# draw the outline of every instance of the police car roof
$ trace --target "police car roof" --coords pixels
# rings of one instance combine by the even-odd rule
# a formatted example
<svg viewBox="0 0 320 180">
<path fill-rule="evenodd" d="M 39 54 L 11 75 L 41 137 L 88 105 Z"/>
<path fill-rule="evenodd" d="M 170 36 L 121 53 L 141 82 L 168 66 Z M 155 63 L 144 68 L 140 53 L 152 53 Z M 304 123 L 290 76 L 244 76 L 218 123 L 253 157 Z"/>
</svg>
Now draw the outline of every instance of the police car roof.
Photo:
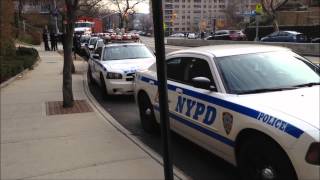
<svg viewBox="0 0 320 180">
<path fill-rule="evenodd" d="M 108 46 L 107 47 L 113 46 L 117 46 L 130 45 L 145 45 L 141 43 L 136 43 L 132 42 L 128 43 L 122 42 L 112 42 L 114 43 L 109 43 L 104 46 Z"/>
<path fill-rule="evenodd" d="M 182 50 L 176 51 L 169 54 L 168 55 L 178 54 L 183 53 L 198 53 L 196 54 L 203 53 L 203 52 L 211 54 L 216 57 L 230 56 L 235 55 L 248 54 L 265 52 L 278 51 L 286 51 L 290 50 L 290 49 L 282 47 L 266 45 L 250 44 L 233 44 L 231 45 L 222 45 L 204 46 L 193 48 Z"/>
</svg>

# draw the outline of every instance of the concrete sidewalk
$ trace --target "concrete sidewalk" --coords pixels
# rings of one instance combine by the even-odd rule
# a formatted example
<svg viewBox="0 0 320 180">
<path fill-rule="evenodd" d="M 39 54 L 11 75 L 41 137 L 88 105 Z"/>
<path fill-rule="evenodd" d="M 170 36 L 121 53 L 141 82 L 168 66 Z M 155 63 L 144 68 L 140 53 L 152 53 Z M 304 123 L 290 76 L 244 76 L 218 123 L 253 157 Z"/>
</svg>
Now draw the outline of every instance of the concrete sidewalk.
<svg viewBox="0 0 320 180">
<path fill-rule="evenodd" d="M 38 47 L 41 60 L 37 67 L 24 75 L 7 86 L 1 89 L 1 179 L 163 179 L 163 168 L 159 161 L 151 155 L 139 145 L 110 123 L 108 116 L 103 116 L 85 92 L 84 75 L 87 66 L 86 62 L 80 61 L 75 61 L 77 72 L 73 77 L 73 86 L 74 98 L 77 100 L 86 100 L 88 104 L 93 108 L 93 112 L 58 115 L 46 115 L 46 102 L 53 101 L 62 101 L 62 74 L 63 60 L 62 56 L 55 52 L 46 52 Z M 177 179 L 184 178 L 178 175 Z"/>
</svg>

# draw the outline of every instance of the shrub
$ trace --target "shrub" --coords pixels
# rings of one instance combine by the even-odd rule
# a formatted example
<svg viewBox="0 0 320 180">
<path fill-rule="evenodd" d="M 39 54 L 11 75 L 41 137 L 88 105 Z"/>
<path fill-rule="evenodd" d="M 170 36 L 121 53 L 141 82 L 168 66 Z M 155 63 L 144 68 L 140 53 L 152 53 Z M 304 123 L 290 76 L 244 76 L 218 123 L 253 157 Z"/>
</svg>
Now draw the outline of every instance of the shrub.
<svg viewBox="0 0 320 180">
<path fill-rule="evenodd" d="M 32 36 L 30 34 L 22 32 L 21 31 L 18 37 L 19 40 L 23 42 L 28 44 L 32 44 L 33 43 Z"/>
<path fill-rule="evenodd" d="M 35 45 L 40 45 L 42 40 L 41 37 L 41 33 L 40 33 L 36 31 L 31 31 L 33 32 L 29 32 L 29 33 L 32 38 L 32 44 Z"/>
<path fill-rule="evenodd" d="M 0 68 L 1 76 L 0 78 L 1 82 L 2 82 L 14 76 L 20 72 L 24 69 L 23 66 L 23 61 L 13 60 L 16 57 L 9 57 L 11 58 L 6 57 L 2 62 Z"/>
<path fill-rule="evenodd" d="M 33 63 L 34 64 L 38 57 L 38 53 L 36 49 L 32 48 L 20 47 L 18 47 L 16 51 L 16 55 L 0 56 L 1 60 L 0 73 L 1 74 L 0 78 L 0 82 L 2 82 L 16 75 L 22 71 L 27 68 L 32 68 Z"/>
<path fill-rule="evenodd" d="M 29 55 L 33 57 L 38 57 L 38 51 L 36 49 L 32 48 L 22 47 L 21 46 L 17 48 L 16 54 L 19 56 Z"/>
<path fill-rule="evenodd" d="M 39 32 L 33 31 L 34 32 L 30 31 L 31 32 L 20 32 L 20 34 L 18 38 L 21 41 L 29 44 L 36 45 L 40 45 L 41 43 L 41 34 Z"/>
</svg>

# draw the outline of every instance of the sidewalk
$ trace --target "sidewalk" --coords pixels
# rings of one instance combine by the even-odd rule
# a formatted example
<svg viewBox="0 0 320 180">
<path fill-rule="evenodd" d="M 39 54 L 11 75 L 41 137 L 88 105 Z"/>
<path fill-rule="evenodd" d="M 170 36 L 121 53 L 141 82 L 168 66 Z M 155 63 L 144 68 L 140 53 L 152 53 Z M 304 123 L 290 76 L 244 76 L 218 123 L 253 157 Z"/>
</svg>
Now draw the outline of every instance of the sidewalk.
<svg viewBox="0 0 320 180">
<path fill-rule="evenodd" d="M 60 115 L 47 115 L 46 110 L 46 102 L 58 101 L 62 101 L 62 74 L 63 60 L 62 56 L 55 52 L 45 52 L 42 47 L 38 47 L 41 61 L 35 69 L 27 73 L 7 86 L 1 89 L 1 179 L 163 179 L 163 169 L 162 165 L 145 151 L 106 120 L 88 98 L 85 92 L 84 77 L 83 73 L 86 71 L 86 62 L 80 61 L 75 61 L 77 72 L 73 77 L 73 91 L 75 100 L 85 100 L 93 110 L 93 112 L 79 113 Z"/>
</svg>

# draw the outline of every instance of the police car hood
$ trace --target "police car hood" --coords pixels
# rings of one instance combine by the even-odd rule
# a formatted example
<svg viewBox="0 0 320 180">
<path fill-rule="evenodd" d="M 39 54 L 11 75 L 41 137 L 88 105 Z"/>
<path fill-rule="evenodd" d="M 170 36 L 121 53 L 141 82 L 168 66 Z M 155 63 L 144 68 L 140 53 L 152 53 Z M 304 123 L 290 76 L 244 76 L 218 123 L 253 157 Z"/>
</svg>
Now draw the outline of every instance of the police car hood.
<svg viewBox="0 0 320 180">
<path fill-rule="evenodd" d="M 150 67 L 155 61 L 155 59 L 153 58 L 142 58 L 138 59 L 131 59 L 117 60 L 103 61 L 102 63 L 106 68 L 109 71 L 113 72 L 117 72 L 126 73 L 133 72 L 146 69 Z"/>
<path fill-rule="evenodd" d="M 302 88 L 292 90 L 272 92 L 237 96 L 230 99 L 232 101 L 251 108 L 265 113 L 269 113 L 274 116 L 278 118 L 282 118 L 290 116 L 292 120 L 291 123 L 296 124 L 292 121 L 301 120 L 310 125 L 319 129 L 320 119 L 319 111 L 320 107 L 320 86 L 312 86 L 314 87 Z M 282 119 L 287 121 L 287 119 Z"/>
</svg>

